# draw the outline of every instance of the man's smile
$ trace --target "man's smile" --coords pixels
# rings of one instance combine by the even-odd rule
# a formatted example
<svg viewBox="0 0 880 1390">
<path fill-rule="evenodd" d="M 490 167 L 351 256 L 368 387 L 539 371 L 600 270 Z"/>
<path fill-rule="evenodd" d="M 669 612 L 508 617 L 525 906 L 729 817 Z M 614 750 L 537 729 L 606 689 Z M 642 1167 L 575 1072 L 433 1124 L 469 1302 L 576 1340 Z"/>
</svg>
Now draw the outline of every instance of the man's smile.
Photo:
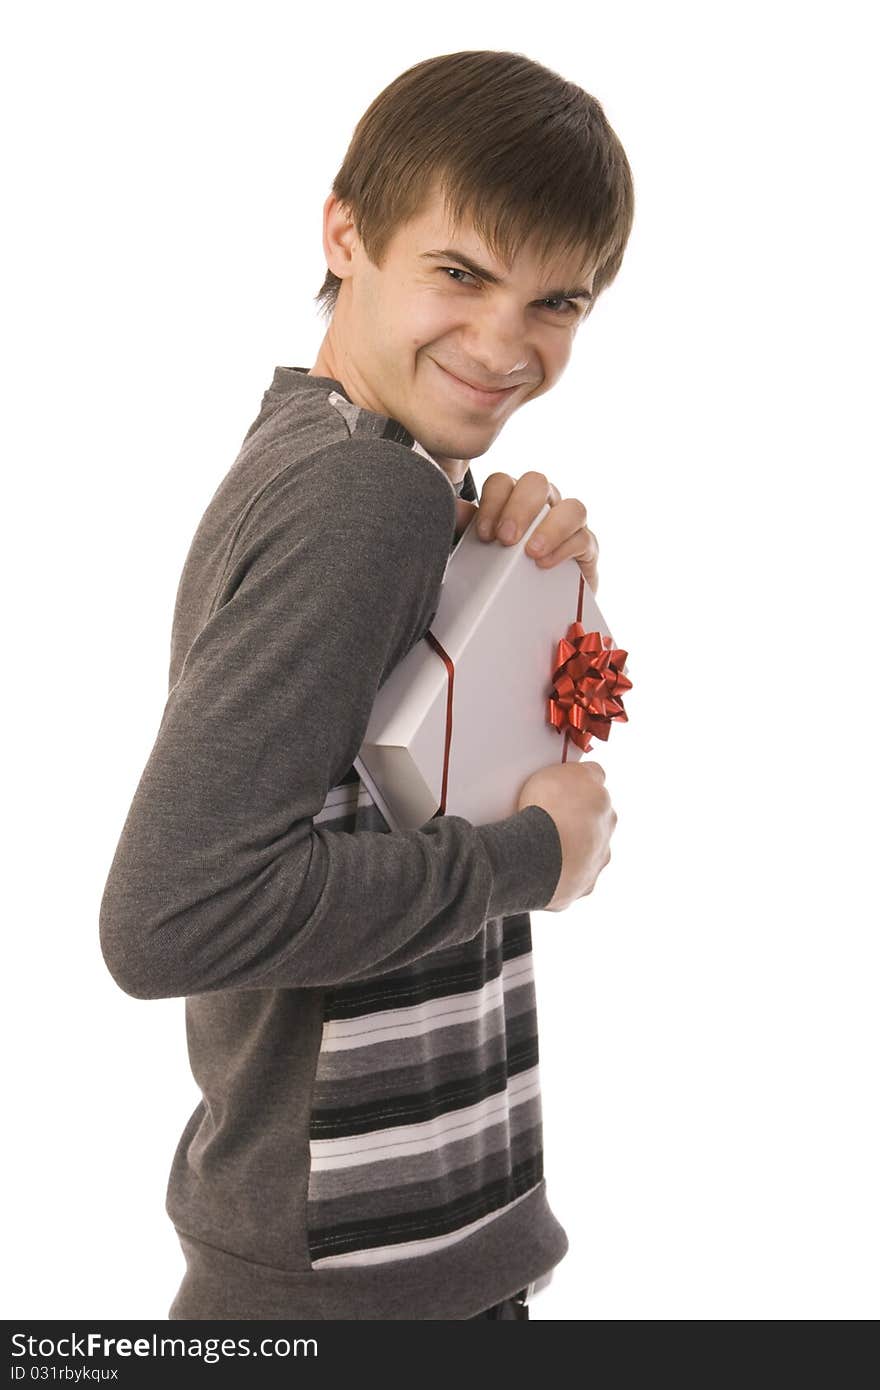
<svg viewBox="0 0 880 1390">
<path fill-rule="evenodd" d="M 459 397 L 468 399 L 474 404 L 487 408 L 495 406 L 507 399 L 523 382 L 498 390 L 486 390 L 473 385 L 459 377 L 444 367 L 434 359 L 429 359 L 438 367 L 444 378 L 456 392 Z"/>
</svg>

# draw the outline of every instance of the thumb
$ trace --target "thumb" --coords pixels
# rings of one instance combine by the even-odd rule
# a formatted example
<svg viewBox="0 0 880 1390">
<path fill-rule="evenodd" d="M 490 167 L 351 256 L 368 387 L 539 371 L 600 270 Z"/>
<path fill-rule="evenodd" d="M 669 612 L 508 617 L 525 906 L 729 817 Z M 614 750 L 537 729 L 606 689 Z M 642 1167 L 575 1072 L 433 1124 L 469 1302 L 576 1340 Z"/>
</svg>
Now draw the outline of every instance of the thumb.
<svg viewBox="0 0 880 1390">
<path fill-rule="evenodd" d="M 459 498 L 455 498 L 455 540 L 460 538 L 478 508 L 478 504 Z"/>
</svg>

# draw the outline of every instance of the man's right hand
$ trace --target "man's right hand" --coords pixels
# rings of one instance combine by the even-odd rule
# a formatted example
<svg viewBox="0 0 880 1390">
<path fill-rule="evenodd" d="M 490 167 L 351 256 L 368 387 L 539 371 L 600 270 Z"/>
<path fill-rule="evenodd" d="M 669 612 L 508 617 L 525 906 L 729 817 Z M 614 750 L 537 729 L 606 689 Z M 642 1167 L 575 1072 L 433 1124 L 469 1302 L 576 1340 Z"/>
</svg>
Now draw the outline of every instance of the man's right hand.
<svg viewBox="0 0 880 1390">
<path fill-rule="evenodd" d="M 585 761 L 553 765 L 540 769 L 529 777 L 521 788 L 517 810 L 522 810 L 528 805 L 539 805 L 551 816 L 557 826 L 562 848 L 562 869 L 554 894 L 543 910 L 562 911 L 577 899 L 592 892 L 599 874 L 611 857 L 609 843 L 618 819 L 606 790 L 604 769 L 596 762 Z"/>
</svg>

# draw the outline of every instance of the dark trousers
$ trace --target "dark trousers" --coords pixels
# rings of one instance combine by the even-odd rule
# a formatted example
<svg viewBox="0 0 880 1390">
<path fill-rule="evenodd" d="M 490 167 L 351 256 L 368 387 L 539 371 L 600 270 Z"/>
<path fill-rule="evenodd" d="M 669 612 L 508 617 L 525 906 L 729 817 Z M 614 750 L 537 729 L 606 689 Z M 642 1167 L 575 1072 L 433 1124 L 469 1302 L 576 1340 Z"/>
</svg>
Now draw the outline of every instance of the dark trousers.
<svg viewBox="0 0 880 1390">
<path fill-rule="evenodd" d="M 505 1320 L 529 1320 L 529 1309 L 525 1300 L 526 1292 L 524 1288 L 512 1297 L 494 1305 L 475 1316 L 482 1319 Z"/>
</svg>

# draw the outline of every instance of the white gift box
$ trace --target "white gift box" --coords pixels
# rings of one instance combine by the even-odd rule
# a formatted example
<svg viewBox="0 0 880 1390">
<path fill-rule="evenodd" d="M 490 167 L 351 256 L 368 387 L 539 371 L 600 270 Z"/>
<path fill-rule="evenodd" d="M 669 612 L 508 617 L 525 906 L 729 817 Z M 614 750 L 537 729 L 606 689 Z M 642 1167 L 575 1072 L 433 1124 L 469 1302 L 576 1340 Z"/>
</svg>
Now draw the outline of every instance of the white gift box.
<svg viewBox="0 0 880 1390">
<path fill-rule="evenodd" d="M 600 632 L 605 647 L 616 645 L 575 558 L 541 570 L 524 548 L 550 508 L 547 503 L 514 546 L 479 540 L 473 517 L 448 559 L 437 610 L 427 636 L 415 644 L 378 691 L 355 767 L 392 830 L 419 828 L 436 814 L 459 814 L 475 824 L 491 823 L 516 813 L 520 789 L 528 777 L 543 766 L 584 757 L 576 742 L 551 724 L 548 713 L 559 642 L 578 618 L 586 632 Z"/>
</svg>

